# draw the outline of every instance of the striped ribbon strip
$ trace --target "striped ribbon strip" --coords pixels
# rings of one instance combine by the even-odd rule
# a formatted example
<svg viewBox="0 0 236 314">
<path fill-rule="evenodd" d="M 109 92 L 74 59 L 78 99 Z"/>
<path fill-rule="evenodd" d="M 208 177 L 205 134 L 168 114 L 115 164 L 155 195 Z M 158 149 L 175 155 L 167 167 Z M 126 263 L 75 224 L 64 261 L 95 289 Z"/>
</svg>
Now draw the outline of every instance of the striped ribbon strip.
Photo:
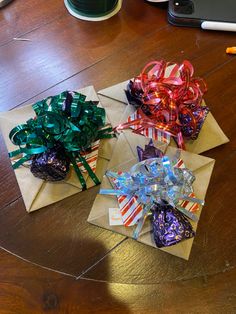
<svg viewBox="0 0 236 314">
<path fill-rule="evenodd" d="M 169 144 L 170 140 L 170 135 L 162 132 L 158 130 L 151 128 L 147 128 L 140 132 L 140 133 L 146 137 L 150 138 L 156 141 L 163 142 Z M 138 110 L 136 111 L 128 117 L 128 122 L 131 122 L 137 119 L 141 119 L 142 117 L 138 112 Z M 129 127 L 135 130 L 139 129 L 140 127 L 140 125 L 137 125 Z"/>
<path fill-rule="evenodd" d="M 136 224 L 138 221 L 143 215 L 143 206 L 139 203 L 137 202 L 137 198 L 136 196 L 130 197 L 124 196 L 126 195 L 122 195 L 117 197 L 120 210 L 122 216 L 123 224 L 128 227 L 128 226 L 132 226 Z M 183 201 L 181 200 L 178 205 L 184 208 L 190 212 L 195 212 L 199 209 L 199 205 L 196 203 L 189 201 Z M 182 159 L 179 159 L 175 166 L 173 167 L 177 167 L 182 169 L 186 168 Z M 192 193 L 187 196 L 195 198 L 195 195 L 196 194 Z M 116 184 L 116 182 L 114 179 L 114 184 Z"/>
<path fill-rule="evenodd" d="M 143 207 L 140 203 L 137 202 L 137 198 L 138 197 L 134 196 L 130 198 L 122 195 L 123 196 L 118 196 L 118 201 L 122 217 L 123 222 L 125 226 L 131 226 L 137 223 L 138 220 L 142 217 Z"/>
<path fill-rule="evenodd" d="M 89 153 L 85 153 L 81 154 L 86 160 L 93 172 L 97 171 L 96 170 L 97 161 L 98 157 L 98 152 L 99 148 L 100 140 L 99 140 L 95 142 L 91 145 L 91 151 Z M 82 164 L 81 162 L 76 163 L 82 172 L 86 172 L 86 170 Z"/>
</svg>

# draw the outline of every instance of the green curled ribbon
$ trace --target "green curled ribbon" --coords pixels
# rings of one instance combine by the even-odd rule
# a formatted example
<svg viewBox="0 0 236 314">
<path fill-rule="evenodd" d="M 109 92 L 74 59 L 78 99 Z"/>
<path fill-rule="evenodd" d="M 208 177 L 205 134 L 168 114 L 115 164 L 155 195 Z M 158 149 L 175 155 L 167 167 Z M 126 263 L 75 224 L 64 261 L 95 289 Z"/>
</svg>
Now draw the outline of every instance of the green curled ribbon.
<svg viewBox="0 0 236 314">
<path fill-rule="evenodd" d="M 23 156 L 13 166 L 14 170 L 35 155 L 43 153 L 59 144 L 64 150 L 74 168 L 80 182 L 84 191 L 87 187 L 84 178 L 76 162 L 80 161 L 96 185 L 100 183 L 96 175 L 90 167 L 86 160 L 81 154 L 89 150 L 93 142 L 100 139 L 107 138 L 111 138 L 115 136 L 111 127 L 105 127 L 105 109 L 97 106 L 99 102 L 91 101 L 85 101 L 86 96 L 76 92 L 65 91 L 60 94 L 55 96 L 49 97 L 32 105 L 36 115 L 35 117 L 30 119 L 24 124 L 18 125 L 9 132 L 9 137 L 13 144 L 20 147 L 16 150 L 10 153 L 8 157 Z"/>
</svg>

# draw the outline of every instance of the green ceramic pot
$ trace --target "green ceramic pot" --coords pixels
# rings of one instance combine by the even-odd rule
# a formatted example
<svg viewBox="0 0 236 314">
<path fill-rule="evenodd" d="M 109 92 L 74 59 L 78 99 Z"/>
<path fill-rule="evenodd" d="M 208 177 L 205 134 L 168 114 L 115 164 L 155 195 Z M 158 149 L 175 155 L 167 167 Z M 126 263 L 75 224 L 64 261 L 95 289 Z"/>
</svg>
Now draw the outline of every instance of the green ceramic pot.
<svg viewBox="0 0 236 314">
<path fill-rule="evenodd" d="M 97 18 L 109 15 L 110 13 L 114 11 L 117 6 L 119 2 L 119 0 L 66 0 L 65 3 L 68 9 L 71 9 L 68 11 L 72 11 L 77 15 L 82 16 L 90 18 Z"/>
</svg>

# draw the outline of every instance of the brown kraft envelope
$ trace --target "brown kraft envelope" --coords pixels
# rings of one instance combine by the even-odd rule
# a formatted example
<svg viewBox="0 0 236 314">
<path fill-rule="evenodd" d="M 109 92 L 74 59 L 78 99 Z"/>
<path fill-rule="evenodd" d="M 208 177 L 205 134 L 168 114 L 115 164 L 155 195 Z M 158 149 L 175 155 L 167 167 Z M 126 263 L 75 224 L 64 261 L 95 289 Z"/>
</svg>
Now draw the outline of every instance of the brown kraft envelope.
<svg viewBox="0 0 236 314">
<path fill-rule="evenodd" d="M 127 122 L 127 119 L 130 114 L 134 113 L 136 109 L 132 105 L 128 105 L 128 102 L 124 91 L 129 81 L 125 81 L 123 82 L 104 89 L 98 92 L 99 97 L 104 105 L 113 127 L 114 127 L 121 123 Z M 206 119 L 200 132 L 197 140 L 191 140 L 185 141 L 186 146 L 186 150 L 193 153 L 199 154 L 206 151 L 223 144 L 229 142 L 229 140 L 220 127 L 214 118 L 210 111 Z M 171 145 L 176 146 L 173 140 L 171 140 Z"/>
<path fill-rule="evenodd" d="M 136 149 L 137 145 L 142 147 L 150 141 L 143 136 L 132 133 L 129 129 L 120 134 L 110 162 L 107 168 L 117 171 L 125 171 L 129 170 L 131 166 L 138 162 Z M 193 185 L 194 191 L 197 198 L 204 200 L 214 166 L 215 160 L 207 157 L 201 156 L 185 151 L 181 151 L 181 156 L 187 168 L 193 171 L 196 178 Z M 134 227 L 116 226 L 110 226 L 108 212 L 110 208 L 119 208 L 116 196 L 110 196 L 98 194 L 96 198 L 87 221 L 93 224 L 113 231 L 129 237 L 132 237 Z M 161 248 L 161 250 L 184 259 L 188 260 L 189 258 L 194 238 L 190 238 L 170 247 Z M 145 224 L 137 241 L 156 248 L 151 232 L 151 226 L 149 220 Z M 101 186 L 101 189 L 108 189 L 112 188 L 110 183 L 106 176 L 104 175 Z M 176 152 L 176 148 L 168 146 L 166 153 L 168 155 L 172 155 Z M 197 222 L 190 221 L 195 231 L 197 228 Z M 196 213 L 200 218 L 201 209 Z"/>
<path fill-rule="evenodd" d="M 55 182 L 47 182 L 38 178 L 34 177 L 29 168 L 23 165 L 16 169 L 15 172 L 16 177 L 25 205 L 27 211 L 31 212 L 61 200 L 82 191 L 80 182 L 74 171 L 72 165 L 69 174 L 66 180 Z M 10 152 L 16 150 L 18 147 L 12 144 L 9 138 L 9 134 L 10 130 L 19 124 L 25 123 L 30 118 L 34 117 L 35 115 L 31 105 L 27 105 L 18 109 L 15 109 L 8 112 L 0 113 L 0 128 L 8 150 Z M 101 180 L 106 170 L 112 154 L 112 151 L 116 142 L 116 138 L 100 140 L 96 172 L 97 177 Z M 77 91 L 87 96 L 86 100 L 98 101 L 99 100 L 93 86 L 89 86 Z M 89 188 L 95 185 L 91 178 L 85 173 L 85 177 L 87 188 Z M 98 106 L 103 106 L 100 102 Z M 110 123 L 108 119 L 107 117 L 107 123 Z"/>
</svg>

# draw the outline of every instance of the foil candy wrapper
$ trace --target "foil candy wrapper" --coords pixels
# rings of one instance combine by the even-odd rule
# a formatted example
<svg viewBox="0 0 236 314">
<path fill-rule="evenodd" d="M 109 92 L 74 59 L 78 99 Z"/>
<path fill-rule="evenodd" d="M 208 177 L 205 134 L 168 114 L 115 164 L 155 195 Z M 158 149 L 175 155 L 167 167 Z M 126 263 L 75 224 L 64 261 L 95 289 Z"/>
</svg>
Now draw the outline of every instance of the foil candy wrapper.
<svg viewBox="0 0 236 314">
<path fill-rule="evenodd" d="M 170 246 L 178 243 L 183 240 L 191 238 L 195 236 L 195 233 L 192 228 L 191 224 L 186 217 L 182 214 L 175 208 L 167 204 L 157 204 L 152 211 L 151 220 L 153 231 L 153 235 L 155 243 L 158 248 Z"/>
<path fill-rule="evenodd" d="M 60 181 L 65 179 L 69 171 L 70 161 L 68 157 L 66 156 L 65 152 L 62 148 L 56 147 L 53 148 L 48 150 L 47 151 L 37 155 L 33 156 L 31 164 L 31 171 L 34 176 L 46 181 Z"/>
<path fill-rule="evenodd" d="M 137 146 L 137 152 L 139 161 L 142 161 L 147 159 L 154 158 L 163 157 L 163 155 L 162 151 L 155 147 L 153 142 L 151 139 L 150 141 L 147 145 L 146 144 L 144 149 L 139 146 Z"/>
</svg>

